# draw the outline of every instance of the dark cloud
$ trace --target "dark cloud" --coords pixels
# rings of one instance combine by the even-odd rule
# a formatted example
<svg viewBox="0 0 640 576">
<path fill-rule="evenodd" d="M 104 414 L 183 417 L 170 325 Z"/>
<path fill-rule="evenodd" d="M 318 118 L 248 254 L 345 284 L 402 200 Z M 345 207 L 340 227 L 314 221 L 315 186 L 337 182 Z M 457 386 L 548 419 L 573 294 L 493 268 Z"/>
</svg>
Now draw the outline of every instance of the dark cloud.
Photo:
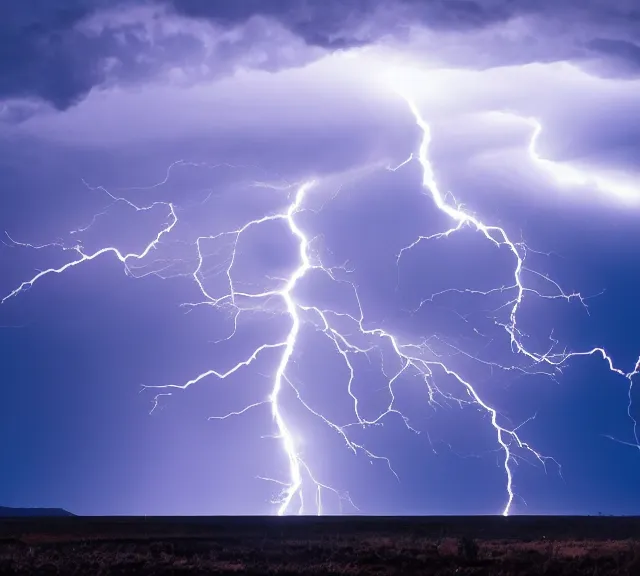
<svg viewBox="0 0 640 576">
<path fill-rule="evenodd" d="M 187 54 L 200 47 L 189 34 L 177 34 L 163 38 L 159 44 L 153 41 L 146 32 L 146 22 L 123 22 L 116 26 L 103 26 L 88 30 L 80 26 L 87 18 L 101 10 L 135 6 L 132 2 L 99 0 L 67 0 L 63 3 L 46 0 L 20 0 L 20 2 L 4 3 L 0 20 L 0 98 L 37 98 L 45 100 L 60 109 L 65 109 L 84 97 L 94 86 L 106 83 L 115 78 L 121 81 L 143 78 L 155 71 L 159 62 L 176 64 Z"/>
<path fill-rule="evenodd" d="M 31 0 L 23 2 L 4 3 L 0 13 L 0 96 L 18 97 L 42 95 L 57 106 L 64 107 L 92 86 L 97 80 L 91 70 L 78 70 L 78 64 L 83 55 L 75 53 L 75 40 L 68 32 L 75 24 L 90 12 L 99 7 L 97 2 L 68 2 L 64 8 L 54 6 L 45 0 Z"/>
<path fill-rule="evenodd" d="M 236 0 L 231 2 L 223 0 L 167 0 L 168 5 L 177 13 L 194 18 L 205 18 L 223 25 L 235 25 L 243 23 L 256 15 L 276 20 L 297 35 L 301 37 L 309 44 L 329 48 L 343 48 L 366 43 L 374 38 L 359 38 L 356 31 L 363 21 L 372 16 L 381 3 L 369 0 Z M 401 3 L 405 0 L 397 0 Z"/>
<path fill-rule="evenodd" d="M 457 0 L 424 2 L 420 0 L 406 0 L 409 11 L 412 17 L 429 28 L 436 29 L 445 29 L 464 30 L 481 28 L 498 22 L 507 20 L 515 14 L 512 3 L 507 2 L 495 3 L 489 5 L 469 0 Z"/>
<path fill-rule="evenodd" d="M 603 38 L 596 38 L 588 43 L 588 48 L 592 50 L 597 54 L 606 57 L 613 65 L 608 71 L 613 74 L 626 75 L 637 75 L 640 71 L 640 45 L 626 40 L 618 40 Z M 606 69 L 600 72 L 607 73 Z"/>
<path fill-rule="evenodd" d="M 535 60 L 544 61 L 589 57 L 603 60 L 603 71 L 610 60 L 625 74 L 637 74 L 640 69 L 640 8 L 635 0 L 454 0 L 228 0 L 69 0 L 59 3 L 49 0 L 22 0 L 11 2 L 5 1 L 0 9 L 0 99 L 33 98 L 45 100 L 61 110 L 81 100 L 93 87 L 116 82 L 141 81 L 164 70 L 205 56 L 204 40 L 191 30 L 149 33 L 162 27 L 148 9 L 136 18 L 113 19 L 110 23 L 89 29 L 84 25 L 87 19 L 106 10 L 112 13 L 152 7 L 166 9 L 170 17 L 180 17 L 182 24 L 197 21 L 224 27 L 249 26 L 241 39 L 223 42 L 209 55 L 214 73 L 232 70 L 236 61 L 241 65 L 272 69 L 304 62 L 283 58 L 270 46 L 282 41 L 276 34 L 273 38 L 262 28 L 250 24 L 258 17 L 276 22 L 311 46 L 332 50 L 370 43 L 385 35 L 400 33 L 409 26 L 419 26 L 438 31 L 479 31 L 521 17 L 530 19 L 538 48 L 534 50 L 525 42 L 510 54 L 501 43 L 472 47 L 478 58 L 468 58 L 468 65 L 490 66 Z M 260 51 L 260 57 L 243 60 L 243 55 L 254 50 Z M 464 64 L 466 57 L 454 61 Z"/>
<path fill-rule="evenodd" d="M 461 31 L 479 29 L 520 17 L 536 17 L 541 24 L 535 32 L 543 38 L 549 33 L 545 23 L 555 32 L 555 24 L 562 24 L 570 31 L 578 28 L 596 30 L 604 26 L 611 27 L 624 34 L 640 35 L 640 7 L 635 0 L 386 0 L 156 0 L 169 6 L 177 13 L 196 18 L 205 18 L 226 25 L 239 24 L 257 15 L 275 19 L 310 43 L 330 47 L 338 40 L 345 45 L 362 43 L 408 25 L 417 25 L 436 30 L 454 30 Z M 380 15 L 379 25 L 372 28 L 364 23 Z"/>
</svg>

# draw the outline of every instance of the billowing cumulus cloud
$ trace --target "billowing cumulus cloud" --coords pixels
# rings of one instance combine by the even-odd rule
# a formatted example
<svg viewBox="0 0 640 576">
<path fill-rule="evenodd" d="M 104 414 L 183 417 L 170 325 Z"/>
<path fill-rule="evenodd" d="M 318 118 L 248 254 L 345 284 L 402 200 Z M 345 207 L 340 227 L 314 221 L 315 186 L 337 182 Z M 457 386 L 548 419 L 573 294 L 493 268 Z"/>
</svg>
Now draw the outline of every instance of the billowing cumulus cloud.
<svg viewBox="0 0 640 576">
<path fill-rule="evenodd" d="M 480 68 L 536 61 L 579 60 L 598 75 L 636 75 L 640 67 L 640 12 L 633 1 L 611 3 L 600 0 L 561 2 L 522 0 L 397 0 L 389 3 L 370 0 L 282 0 L 273 1 L 141 0 L 72 0 L 63 4 L 39 0 L 5 3 L 0 20 L 0 98 L 7 100 L 41 100 L 63 110 L 84 98 L 95 87 L 142 82 L 163 75 L 174 81 L 190 81 L 231 73 L 240 68 L 275 70 L 302 65 L 330 51 L 377 42 L 413 44 L 427 60 L 451 65 Z"/>
<path fill-rule="evenodd" d="M 3 48 L 0 57 L 0 97 L 9 100 L 32 99 L 44 101 L 59 109 L 65 109 L 83 99 L 93 87 L 135 83 L 163 76 L 172 81 L 196 81 L 200 78 L 222 75 L 240 67 L 276 69 L 306 62 L 313 56 L 313 50 L 305 51 L 301 41 L 281 27 L 264 25 L 261 21 L 246 22 L 241 29 L 223 28 L 174 14 L 168 15 L 163 6 L 137 2 L 120 2 L 108 4 L 99 0 L 78 0 L 62 8 L 57 4 L 33 1 L 12 5 L 6 9 L 7 17 L 0 20 L 0 36 Z"/>
</svg>

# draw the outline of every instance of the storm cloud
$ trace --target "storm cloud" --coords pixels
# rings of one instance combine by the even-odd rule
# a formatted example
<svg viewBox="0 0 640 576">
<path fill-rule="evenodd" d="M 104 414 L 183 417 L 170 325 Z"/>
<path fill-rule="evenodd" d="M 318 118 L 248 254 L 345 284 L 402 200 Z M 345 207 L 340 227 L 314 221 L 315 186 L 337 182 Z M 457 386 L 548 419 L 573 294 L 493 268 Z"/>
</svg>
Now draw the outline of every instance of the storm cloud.
<svg viewBox="0 0 640 576">
<path fill-rule="evenodd" d="M 142 79 L 156 68 L 153 56 L 162 52 L 164 63 L 180 61 L 180 57 L 194 47 L 189 44 L 190 37 L 185 34 L 165 35 L 159 45 L 146 29 L 148 24 L 142 17 L 122 19 L 111 24 L 103 20 L 102 25 L 90 24 L 91 17 L 107 9 L 108 3 L 102 0 L 73 0 L 62 5 L 40 0 L 32 0 L 25 2 L 5 3 L 0 20 L 0 98 L 40 98 L 62 110 L 77 102 L 95 86 L 103 84 L 115 77 L 121 81 L 130 78 Z M 110 10 L 122 10 L 125 3 L 115 3 Z"/>
<path fill-rule="evenodd" d="M 634 76 L 640 69 L 640 12 L 635 1 L 610 3 L 603 0 L 560 2 L 521 0 L 401 0 L 382 2 L 371 0 L 236 0 L 229 2 L 218 0 L 70 0 L 63 5 L 45 0 L 26 0 L 4 4 L 0 12 L 0 100 L 41 100 L 63 110 L 83 99 L 95 87 L 141 82 L 166 74 L 171 81 L 189 81 L 229 74 L 240 68 L 275 70 L 302 65 L 331 51 L 378 42 L 416 42 L 432 60 L 461 67 L 482 68 L 519 63 L 569 60 L 586 62 L 596 74 Z"/>
</svg>

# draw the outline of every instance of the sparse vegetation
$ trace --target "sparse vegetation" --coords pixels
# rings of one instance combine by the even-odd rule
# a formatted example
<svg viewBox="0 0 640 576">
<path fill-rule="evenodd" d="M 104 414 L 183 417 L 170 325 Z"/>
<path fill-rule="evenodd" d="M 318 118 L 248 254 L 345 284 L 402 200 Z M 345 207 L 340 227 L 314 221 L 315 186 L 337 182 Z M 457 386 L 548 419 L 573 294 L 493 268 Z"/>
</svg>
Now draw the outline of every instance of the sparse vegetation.
<svg viewBox="0 0 640 576">
<path fill-rule="evenodd" d="M 39 544 L 33 536 L 27 542 L 17 539 L 0 543 L 0 574 L 145 574 L 208 573 L 229 575 L 248 574 L 277 574 L 281 576 L 305 574 L 344 575 L 420 574 L 461 575 L 497 574 L 502 576 L 531 575 L 631 575 L 640 573 L 640 545 L 633 541 L 563 541 L 550 548 L 547 542 L 481 541 L 465 538 L 436 541 L 402 536 L 398 538 L 367 535 L 361 538 L 353 535 L 339 538 L 323 537 L 299 540 L 263 537 L 259 543 L 238 539 L 211 540 L 194 537 L 153 539 L 119 539 L 43 538 Z"/>
<path fill-rule="evenodd" d="M 475 540 L 465 536 L 459 539 L 458 544 L 458 556 L 462 558 L 466 562 L 473 562 L 478 559 L 479 547 Z"/>
<path fill-rule="evenodd" d="M 511 576 L 527 575 L 564 576 L 627 576 L 640 575 L 640 519 L 628 518 L 475 517 L 461 518 L 212 518 L 102 518 L 77 519 L 9 519 L 0 523 L 0 574 L 92 574 L 237 574 L 291 576 L 305 574 L 372 576 L 392 575 Z"/>
</svg>

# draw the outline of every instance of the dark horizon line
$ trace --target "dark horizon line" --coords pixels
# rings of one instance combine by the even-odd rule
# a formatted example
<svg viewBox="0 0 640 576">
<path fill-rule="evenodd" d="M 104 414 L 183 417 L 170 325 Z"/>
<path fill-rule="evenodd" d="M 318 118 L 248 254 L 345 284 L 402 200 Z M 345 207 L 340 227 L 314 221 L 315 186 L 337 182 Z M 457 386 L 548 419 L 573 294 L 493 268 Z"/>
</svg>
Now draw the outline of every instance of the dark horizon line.
<svg viewBox="0 0 640 576">
<path fill-rule="evenodd" d="M 357 514 L 289 515 L 284 516 L 261 514 L 204 514 L 192 515 L 118 514 L 78 514 L 61 507 L 20 507 L 0 506 L 0 515 L 6 519 L 11 517 L 22 518 L 26 515 L 34 518 L 43 517 L 52 517 L 52 513 L 59 517 L 103 520 L 116 519 L 148 520 L 205 519 L 242 519 L 267 520 L 303 518 L 307 520 L 316 519 L 320 521 L 324 519 L 395 519 L 399 520 L 414 519 L 468 519 L 473 518 L 494 519 L 503 518 L 507 521 L 517 518 L 600 518 L 604 517 L 615 518 L 640 519 L 640 514 L 568 513 L 547 514 L 543 513 L 515 514 L 508 516 L 498 514 L 371 514 L 361 513 Z M 13 512 L 15 516 L 8 515 Z M 42 512 L 41 516 L 36 514 Z"/>
</svg>

